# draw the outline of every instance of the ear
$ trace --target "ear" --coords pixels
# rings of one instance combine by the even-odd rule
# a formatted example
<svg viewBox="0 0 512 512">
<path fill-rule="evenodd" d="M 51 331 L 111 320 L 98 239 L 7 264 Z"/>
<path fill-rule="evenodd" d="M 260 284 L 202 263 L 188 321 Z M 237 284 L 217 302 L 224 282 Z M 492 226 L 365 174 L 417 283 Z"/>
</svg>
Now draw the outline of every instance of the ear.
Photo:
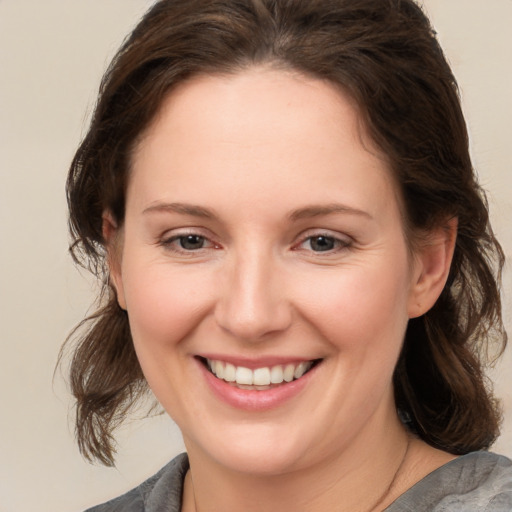
<svg viewBox="0 0 512 512">
<path fill-rule="evenodd" d="M 457 235 L 457 218 L 452 218 L 426 235 L 415 250 L 412 283 L 409 299 L 408 310 L 409 318 L 419 317 L 431 309 L 439 297 L 446 283 L 449 273 Z"/>
<path fill-rule="evenodd" d="M 122 233 L 110 211 L 105 211 L 102 216 L 102 233 L 107 253 L 107 264 L 109 271 L 109 279 L 116 292 L 118 304 L 122 309 L 126 310 L 126 304 L 122 279 L 121 267 L 122 247 Z"/>
</svg>

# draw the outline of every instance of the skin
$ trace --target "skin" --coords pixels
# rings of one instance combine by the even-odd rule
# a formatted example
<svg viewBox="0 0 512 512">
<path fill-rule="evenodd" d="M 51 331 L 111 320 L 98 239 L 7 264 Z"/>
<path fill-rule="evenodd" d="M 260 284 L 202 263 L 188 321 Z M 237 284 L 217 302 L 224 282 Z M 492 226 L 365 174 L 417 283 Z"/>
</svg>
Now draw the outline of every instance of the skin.
<svg viewBox="0 0 512 512">
<path fill-rule="evenodd" d="M 183 511 L 282 511 L 351 510 L 380 510 L 426 474 L 452 458 L 409 436 L 396 416 L 391 380 L 409 318 L 423 314 L 434 304 L 446 281 L 457 227 L 454 221 L 428 235 L 428 241 L 411 256 L 404 236 L 398 192 L 385 159 L 362 133 L 357 110 L 350 100 L 332 84 L 291 72 L 259 67 L 230 76 L 198 76 L 174 90 L 136 148 L 127 195 L 126 216 L 121 229 L 105 211 L 104 232 L 111 245 L 111 271 L 121 307 L 128 311 L 135 348 L 147 381 L 158 399 L 181 429 L 192 465 L 185 484 Z M 320 361 L 301 392 L 271 410 L 247 411 L 226 404 L 211 392 L 196 357 L 205 353 L 248 358 L 283 357 Z M 195 250 L 182 248 L 183 235 L 201 236 Z M 319 236 L 326 237 L 330 250 L 318 251 Z"/>
</svg>

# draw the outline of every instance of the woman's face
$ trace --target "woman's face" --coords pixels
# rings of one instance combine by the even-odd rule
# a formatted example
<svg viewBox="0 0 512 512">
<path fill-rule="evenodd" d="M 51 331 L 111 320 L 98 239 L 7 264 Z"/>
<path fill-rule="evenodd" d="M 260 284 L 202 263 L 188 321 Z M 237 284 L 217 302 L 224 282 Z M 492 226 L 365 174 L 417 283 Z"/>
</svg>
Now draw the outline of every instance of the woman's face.
<svg viewBox="0 0 512 512">
<path fill-rule="evenodd" d="M 127 309 L 136 351 L 145 375 L 156 397 L 180 427 L 190 453 L 236 470 L 269 474 L 301 468 L 350 449 L 366 439 L 381 436 L 396 418 L 393 401 L 392 376 L 409 318 L 416 273 L 408 257 L 396 189 L 386 163 L 363 135 L 353 103 L 331 84 L 289 72 L 256 68 L 231 76 L 200 76 L 173 91 L 135 152 L 128 191 L 120 264 L 114 275 L 121 305 Z"/>
</svg>

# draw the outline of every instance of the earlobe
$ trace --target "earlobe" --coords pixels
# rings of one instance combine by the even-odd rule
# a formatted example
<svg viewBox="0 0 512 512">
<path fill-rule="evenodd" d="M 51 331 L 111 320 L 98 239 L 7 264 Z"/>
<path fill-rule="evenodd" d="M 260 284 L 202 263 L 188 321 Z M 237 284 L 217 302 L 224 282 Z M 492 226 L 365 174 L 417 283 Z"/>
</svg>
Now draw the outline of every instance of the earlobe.
<svg viewBox="0 0 512 512">
<path fill-rule="evenodd" d="M 408 310 L 409 318 L 419 317 L 432 308 L 442 292 L 448 278 L 456 241 L 457 231 L 457 218 L 452 218 L 444 224 L 429 232 L 416 251 L 411 292 L 409 299 L 409 306 Z"/>
<path fill-rule="evenodd" d="M 102 217 L 102 231 L 107 257 L 107 264 L 109 272 L 109 280 L 116 292 L 118 304 L 122 309 L 126 310 L 126 305 L 122 280 L 121 267 L 121 262 L 122 244 L 120 228 L 119 228 L 110 211 L 105 211 Z"/>
</svg>

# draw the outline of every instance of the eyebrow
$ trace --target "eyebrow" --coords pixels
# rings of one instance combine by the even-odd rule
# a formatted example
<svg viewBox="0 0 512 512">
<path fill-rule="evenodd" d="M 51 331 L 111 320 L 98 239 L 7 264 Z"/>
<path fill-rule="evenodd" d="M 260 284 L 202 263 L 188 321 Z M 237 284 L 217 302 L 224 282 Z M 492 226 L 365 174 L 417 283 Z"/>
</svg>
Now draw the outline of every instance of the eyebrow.
<svg viewBox="0 0 512 512">
<path fill-rule="evenodd" d="M 291 221 L 296 221 L 298 220 L 323 216 L 340 213 L 361 216 L 371 220 L 373 220 L 372 215 L 366 211 L 336 203 L 333 203 L 325 205 L 312 205 L 297 209 L 290 213 L 289 217 Z"/>
<path fill-rule="evenodd" d="M 143 214 L 158 212 L 168 212 L 181 214 L 210 219 L 215 217 L 213 211 L 203 207 L 191 204 L 181 203 L 161 203 L 159 202 L 144 209 Z"/>
<path fill-rule="evenodd" d="M 332 203 L 325 205 L 311 205 L 294 210 L 288 216 L 292 222 L 304 219 L 341 213 L 355 215 L 364 217 L 373 221 L 373 217 L 366 211 L 336 203 Z M 144 209 L 143 214 L 158 212 L 164 213 L 167 212 L 175 213 L 210 219 L 217 218 L 212 210 L 201 206 L 185 203 L 164 203 L 158 202 Z"/>
</svg>

